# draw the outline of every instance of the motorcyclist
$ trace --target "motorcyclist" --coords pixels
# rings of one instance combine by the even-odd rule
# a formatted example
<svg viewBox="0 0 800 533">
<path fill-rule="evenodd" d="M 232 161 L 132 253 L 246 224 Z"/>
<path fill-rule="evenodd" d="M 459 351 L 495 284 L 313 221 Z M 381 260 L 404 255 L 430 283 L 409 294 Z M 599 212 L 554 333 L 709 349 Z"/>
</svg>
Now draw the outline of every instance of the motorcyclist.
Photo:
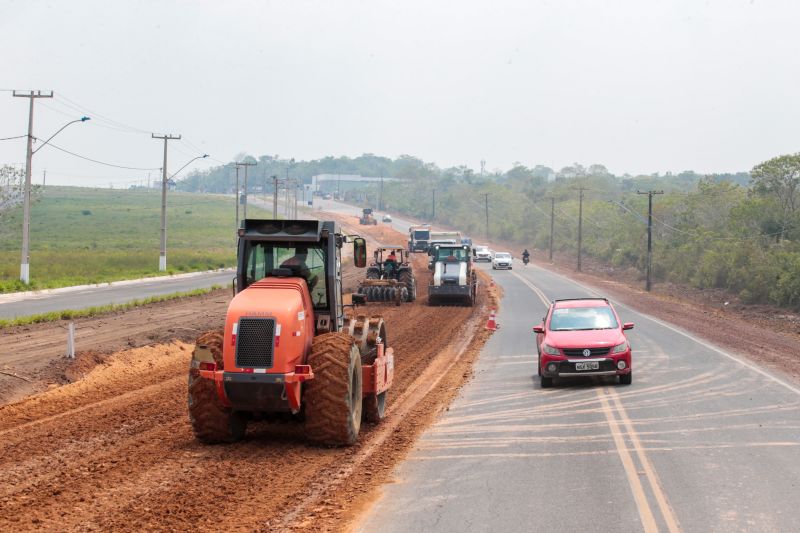
<svg viewBox="0 0 800 533">
<path fill-rule="evenodd" d="M 523 263 L 526 265 L 527 265 L 529 261 L 530 255 L 527 249 L 524 249 L 523 253 L 522 254 Z"/>
</svg>

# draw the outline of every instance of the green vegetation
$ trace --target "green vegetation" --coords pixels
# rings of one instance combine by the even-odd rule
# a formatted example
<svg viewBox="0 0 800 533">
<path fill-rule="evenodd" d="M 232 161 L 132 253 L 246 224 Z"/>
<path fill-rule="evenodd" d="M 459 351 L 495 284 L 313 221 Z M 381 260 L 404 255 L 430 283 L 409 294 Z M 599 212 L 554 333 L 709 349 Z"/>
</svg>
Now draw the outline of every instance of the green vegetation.
<svg viewBox="0 0 800 533">
<path fill-rule="evenodd" d="M 368 154 L 355 158 L 325 158 L 301 163 L 271 155 L 249 160 L 259 163 L 253 175 L 297 176 L 308 182 L 313 174 L 355 174 L 401 178 L 404 182 L 386 182 L 381 199 L 378 185 L 342 188 L 346 200 L 377 208 L 381 200 L 384 207 L 424 220 L 432 220 L 432 190 L 436 190 L 436 222 L 461 229 L 479 243 L 486 236 L 484 202 L 488 193 L 490 237 L 541 250 L 549 245 L 551 197 L 555 199 L 555 249 L 576 255 L 579 202 L 578 187 L 585 187 L 583 206 L 583 252 L 613 268 L 636 269 L 643 277 L 646 261 L 647 198 L 636 191 L 663 190 L 665 194 L 654 197 L 654 281 L 669 281 L 704 288 L 722 288 L 739 295 L 743 302 L 768 303 L 800 309 L 800 155 L 785 155 L 757 165 L 748 173 L 701 175 L 688 170 L 679 174 L 613 175 L 602 165 L 583 166 L 576 164 L 556 170 L 540 165 L 530 168 L 516 163 L 511 170 L 478 173 L 465 166 L 443 169 L 408 155 L 393 159 Z M 226 168 L 220 167 L 189 176 L 180 186 L 188 190 L 231 191 L 232 179 Z M 328 191 L 337 184 L 327 181 Z"/>
<path fill-rule="evenodd" d="M 9 327 L 61 320 L 90 317 L 113 312 L 123 311 L 154 303 L 202 295 L 223 288 L 217 284 L 210 288 L 204 289 L 198 289 L 186 292 L 178 292 L 166 295 L 150 297 L 121 304 L 113 304 L 91 307 L 79 310 L 65 310 L 20 317 L 13 319 L 0 319 L 0 329 Z"/>
<path fill-rule="evenodd" d="M 161 197 L 158 191 L 132 190 L 116 190 L 50 186 L 44 191 L 33 205 L 31 217 L 31 286 L 26 286 L 18 280 L 19 274 L 22 209 L 18 205 L 3 213 L 0 226 L 0 292 L 89 284 L 158 275 Z M 170 274 L 234 266 L 236 248 L 234 199 L 220 196 L 170 191 L 167 212 L 167 264 Z M 247 216 L 271 216 L 267 212 L 250 205 Z"/>
</svg>

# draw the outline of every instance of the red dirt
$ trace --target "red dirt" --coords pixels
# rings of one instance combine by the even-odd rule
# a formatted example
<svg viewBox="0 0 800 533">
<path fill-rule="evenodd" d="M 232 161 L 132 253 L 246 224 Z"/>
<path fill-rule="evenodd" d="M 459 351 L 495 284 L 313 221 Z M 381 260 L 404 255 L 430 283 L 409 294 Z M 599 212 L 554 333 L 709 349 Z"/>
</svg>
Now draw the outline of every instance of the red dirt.
<svg viewBox="0 0 800 533">
<path fill-rule="evenodd" d="M 0 331 L 0 371 L 19 376 L 0 374 L 0 402 L 20 397 L 35 389 L 44 392 L 0 409 L 0 530 L 131 530 L 154 529 L 339 531 L 348 528 L 413 444 L 416 436 L 444 410 L 470 375 L 472 363 L 489 334 L 482 328 L 488 306 L 496 307 L 498 292 L 489 293 L 484 282 L 476 309 L 456 307 L 428 308 L 423 293 L 429 277 L 423 254 L 413 256 L 420 292 L 419 301 L 399 307 L 371 304 L 358 311 L 384 316 L 397 358 L 396 379 L 389 396 L 388 418 L 377 427 L 366 426 L 356 447 L 340 449 L 315 448 L 304 443 L 301 426 L 285 423 L 253 424 L 244 443 L 222 446 L 198 445 L 189 428 L 186 401 L 186 372 L 190 350 L 189 343 L 200 332 L 221 325 L 231 293 L 226 289 L 207 296 L 163 303 L 91 319 L 77 320 L 79 357 L 72 364 L 62 358 L 66 335 L 62 324 L 45 324 Z M 744 306 L 720 293 L 704 293 L 661 285 L 651 294 L 628 284 L 636 279 L 612 278 L 589 262 L 586 273 L 575 274 L 567 262 L 563 267 L 540 264 L 601 289 L 610 296 L 798 379 L 798 316 L 772 308 Z M 338 217 L 348 230 L 388 245 L 405 239 L 383 226 L 358 226 L 356 218 Z M 364 272 L 346 268 L 345 286 L 354 289 Z M 465 346 L 453 346 L 453 339 L 466 339 Z M 430 333 L 454 330 L 450 336 Z"/>
<path fill-rule="evenodd" d="M 386 319 L 389 340 L 396 353 L 395 383 L 389 394 L 386 420 L 377 426 L 364 426 L 358 445 L 348 448 L 319 448 L 306 444 L 301 425 L 286 423 L 253 423 L 245 441 L 234 445 L 206 446 L 195 441 L 188 424 L 186 378 L 191 345 L 179 339 L 222 324 L 229 294 L 226 290 L 211 296 L 153 305 L 118 315 L 79 321 L 79 347 L 87 347 L 70 366 L 60 358 L 64 332 L 57 323 L 3 332 L 2 344 L 25 349 L 4 352 L 2 362 L 14 370 L 37 367 L 52 380 L 62 383 L 26 399 L 0 407 L 0 524 L 0 530 L 248 530 L 278 529 L 339 530 L 345 527 L 345 518 L 358 510 L 411 446 L 415 437 L 446 405 L 469 374 L 471 364 L 488 336 L 483 327 L 488 302 L 497 299 L 482 286 L 477 307 L 427 307 L 424 291 L 428 275 L 424 256 L 416 255 L 413 260 L 422 292 L 417 302 L 400 306 L 370 304 L 357 312 L 382 315 Z M 107 353 L 127 344 L 171 336 L 174 341 Z M 352 229 L 380 239 L 389 238 L 384 227 Z M 347 272 L 346 283 L 356 283 L 362 273 Z M 38 358 L 55 362 L 50 365 L 32 362 Z"/>
</svg>

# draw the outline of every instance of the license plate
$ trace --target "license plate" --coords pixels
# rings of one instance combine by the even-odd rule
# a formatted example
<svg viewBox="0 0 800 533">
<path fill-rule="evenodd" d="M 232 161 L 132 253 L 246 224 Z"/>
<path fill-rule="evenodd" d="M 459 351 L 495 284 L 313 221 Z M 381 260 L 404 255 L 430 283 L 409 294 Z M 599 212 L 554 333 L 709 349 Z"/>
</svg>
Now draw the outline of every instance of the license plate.
<svg viewBox="0 0 800 533">
<path fill-rule="evenodd" d="M 590 362 L 575 362 L 576 371 L 599 370 L 599 362 L 593 361 L 595 362 L 590 361 Z"/>
</svg>

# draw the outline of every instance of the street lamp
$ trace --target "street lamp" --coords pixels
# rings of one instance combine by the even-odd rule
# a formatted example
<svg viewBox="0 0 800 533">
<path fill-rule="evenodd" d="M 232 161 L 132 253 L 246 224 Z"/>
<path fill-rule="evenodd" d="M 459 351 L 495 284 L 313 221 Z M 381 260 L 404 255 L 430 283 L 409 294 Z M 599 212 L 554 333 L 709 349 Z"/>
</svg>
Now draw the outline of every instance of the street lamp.
<svg viewBox="0 0 800 533">
<path fill-rule="evenodd" d="M 84 116 L 79 119 L 77 119 L 67 123 L 58 130 L 31 153 L 34 154 L 39 150 L 46 145 L 59 133 L 71 124 L 79 122 L 85 122 L 91 120 L 91 118 L 87 116 Z"/>
<path fill-rule="evenodd" d="M 20 275 L 20 279 L 24 284 L 29 284 L 30 280 L 30 221 L 31 199 L 31 178 L 32 172 L 31 167 L 33 154 L 46 145 L 58 134 L 71 124 L 89 121 L 90 117 L 84 116 L 79 119 L 68 122 L 47 139 L 45 142 L 34 150 L 32 148 L 33 137 L 32 133 L 33 97 L 31 103 L 28 138 L 27 148 L 26 165 L 25 186 L 23 208 L 23 230 Z"/>
<path fill-rule="evenodd" d="M 209 157 L 209 154 L 203 154 L 203 155 L 195 157 L 194 158 L 190 160 L 177 171 L 170 176 L 170 179 L 173 178 L 185 168 L 193 162 L 198 159 L 206 158 Z"/>
</svg>

